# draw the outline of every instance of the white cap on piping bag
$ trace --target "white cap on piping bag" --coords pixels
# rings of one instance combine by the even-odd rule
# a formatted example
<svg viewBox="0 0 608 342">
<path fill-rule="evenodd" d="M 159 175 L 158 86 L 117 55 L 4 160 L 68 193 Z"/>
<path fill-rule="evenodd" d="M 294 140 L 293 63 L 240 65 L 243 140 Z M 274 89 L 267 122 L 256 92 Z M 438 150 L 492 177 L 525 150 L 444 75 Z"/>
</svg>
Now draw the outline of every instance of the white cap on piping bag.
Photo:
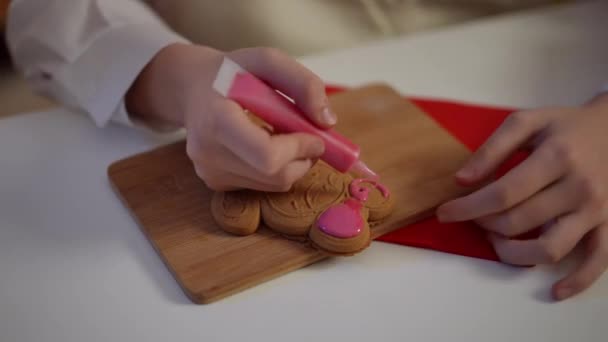
<svg viewBox="0 0 608 342">
<path fill-rule="evenodd" d="M 213 83 L 212 87 L 219 93 L 223 96 L 227 97 L 231 87 L 237 74 L 246 72 L 242 67 L 230 59 L 226 57 L 223 61 L 218 71 L 216 78 Z"/>
</svg>

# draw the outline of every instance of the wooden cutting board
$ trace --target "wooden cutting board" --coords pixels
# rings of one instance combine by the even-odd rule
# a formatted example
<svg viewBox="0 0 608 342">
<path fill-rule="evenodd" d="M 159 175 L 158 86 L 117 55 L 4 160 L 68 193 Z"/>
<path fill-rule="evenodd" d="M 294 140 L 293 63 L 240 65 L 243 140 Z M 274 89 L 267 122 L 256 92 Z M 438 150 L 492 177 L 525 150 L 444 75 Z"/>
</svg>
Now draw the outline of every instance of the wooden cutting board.
<svg viewBox="0 0 608 342">
<path fill-rule="evenodd" d="M 185 152 L 185 143 L 182 141 L 116 162 L 109 167 L 108 174 L 114 189 L 138 222 L 144 233 L 188 296 L 195 303 L 209 303 L 323 259 L 325 256 L 301 243 L 284 239 L 263 227 L 257 233 L 246 237 L 233 236 L 223 232 L 213 221 L 209 209 L 212 192 L 197 177 Z M 329 101 L 340 119 L 337 129 L 361 146 L 363 160 L 382 177 L 382 182 L 389 187 L 396 198 L 396 207 L 393 215 L 382 224 L 371 229 L 373 238 L 428 216 L 436 206 L 449 199 L 466 192 L 454 184 L 453 175 L 469 155 L 469 151 L 459 142 L 419 109 L 386 85 L 370 85 L 332 95 Z"/>
</svg>

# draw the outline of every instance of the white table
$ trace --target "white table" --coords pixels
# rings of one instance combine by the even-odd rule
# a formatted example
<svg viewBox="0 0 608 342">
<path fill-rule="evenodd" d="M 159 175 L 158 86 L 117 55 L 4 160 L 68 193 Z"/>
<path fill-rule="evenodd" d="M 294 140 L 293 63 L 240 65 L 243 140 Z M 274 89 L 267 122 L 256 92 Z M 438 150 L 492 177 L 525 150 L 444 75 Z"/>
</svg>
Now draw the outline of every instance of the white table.
<svg viewBox="0 0 608 342">
<path fill-rule="evenodd" d="M 86 117 L 59 109 L 0 120 L 0 341 L 298 341 L 323 340 L 426 341 L 606 341 L 608 337 L 608 275 L 583 295 L 561 303 L 552 303 L 547 295 L 550 284 L 567 270 L 567 265 L 521 270 L 491 262 L 376 242 L 365 252 L 352 258 L 329 261 L 303 269 L 208 306 L 191 305 L 109 186 L 105 169 L 112 161 L 172 141 L 180 136 L 157 137 L 119 127 L 98 130 Z M 521 107 L 580 103 L 597 91 L 608 78 L 608 3 L 597 1 L 564 8 L 490 20 L 303 59 L 302 61 L 329 81 L 351 85 L 383 80 L 407 94 Z"/>
</svg>

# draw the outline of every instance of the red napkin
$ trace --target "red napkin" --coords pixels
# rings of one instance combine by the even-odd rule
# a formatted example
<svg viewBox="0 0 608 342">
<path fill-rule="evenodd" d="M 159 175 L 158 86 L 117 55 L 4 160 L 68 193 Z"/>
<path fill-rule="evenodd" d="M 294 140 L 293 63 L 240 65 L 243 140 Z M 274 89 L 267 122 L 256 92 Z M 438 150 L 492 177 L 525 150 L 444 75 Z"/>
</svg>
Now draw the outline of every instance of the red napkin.
<svg viewBox="0 0 608 342">
<path fill-rule="evenodd" d="M 485 232 L 473 222 L 451 223 L 440 223 L 433 217 L 394 231 L 378 238 L 375 240 L 392 243 L 435 250 L 460 255 L 496 261 L 499 261 L 493 248 L 486 238 Z M 472 151 L 476 150 L 492 133 L 514 109 L 492 107 L 438 100 L 415 98 L 407 98 L 418 106 Z M 525 158 L 525 154 L 517 154 L 507 161 L 498 172 L 499 177 Z M 326 88 L 328 94 L 341 91 L 345 88 L 332 86 Z"/>
</svg>

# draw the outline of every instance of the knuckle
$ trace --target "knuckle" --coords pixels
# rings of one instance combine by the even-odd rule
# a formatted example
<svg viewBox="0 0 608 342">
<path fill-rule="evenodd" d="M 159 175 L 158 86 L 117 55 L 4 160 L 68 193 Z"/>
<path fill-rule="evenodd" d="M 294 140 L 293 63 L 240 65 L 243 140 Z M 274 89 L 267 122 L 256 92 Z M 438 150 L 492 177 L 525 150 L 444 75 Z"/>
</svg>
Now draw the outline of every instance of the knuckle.
<svg viewBox="0 0 608 342">
<path fill-rule="evenodd" d="M 493 154 L 492 149 L 493 151 L 493 146 L 486 145 L 482 145 L 475 153 L 475 161 L 478 162 L 483 162 L 489 160 L 490 158 Z"/>
<path fill-rule="evenodd" d="M 515 230 L 517 225 L 516 219 L 514 215 L 510 213 L 505 213 L 496 219 L 495 226 L 495 231 L 507 237 L 512 237 L 517 234 L 515 234 Z"/>
<path fill-rule="evenodd" d="M 213 135 L 214 138 L 222 132 L 229 132 L 234 130 L 233 123 L 230 119 L 228 115 L 227 116 L 225 110 L 213 110 L 208 112 L 210 113 L 206 123 L 207 128 L 205 131 Z"/>
<path fill-rule="evenodd" d="M 281 167 L 278 158 L 278 154 L 271 149 L 266 149 L 261 152 L 259 158 L 259 168 L 261 173 L 265 176 L 269 177 L 274 176 L 280 171 Z"/>
<path fill-rule="evenodd" d="M 207 166 L 199 162 L 196 162 L 194 167 L 196 174 L 205 184 L 209 189 L 216 191 L 224 191 L 226 188 L 225 184 L 221 181 L 221 177 L 219 177 Z"/>
<path fill-rule="evenodd" d="M 569 283 L 569 286 L 576 291 L 579 292 L 589 287 L 593 281 L 593 277 L 591 275 L 585 274 L 579 274 L 572 278 Z"/>
<path fill-rule="evenodd" d="M 207 172 L 202 168 L 200 167 L 195 167 L 195 171 L 198 177 L 203 180 L 207 180 L 208 176 Z"/>
<path fill-rule="evenodd" d="M 197 144 L 190 141 L 188 141 L 186 145 L 186 153 L 189 158 L 190 159 L 194 161 L 199 159 L 200 151 L 200 146 Z"/>
<path fill-rule="evenodd" d="M 195 172 L 198 178 L 202 180 L 206 184 L 206 180 L 205 182 L 206 177 L 205 173 L 198 168 L 195 168 Z"/>
<path fill-rule="evenodd" d="M 276 184 L 278 188 L 282 191 L 286 191 L 290 190 L 294 182 L 293 177 L 291 176 L 286 172 L 281 172 L 277 175 L 276 180 Z"/>
<path fill-rule="evenodd" d="M 205 108 L 202 109 L 204 114 L 201 113 L 200 103 L 188 104 L 190 106 L 196 108 L 191 111 L 189 125 L 187 135 L 190 131 L 195 132 L 203 132 L 206 134 L 200 134 L 201 137 L 205 137 L 221 129 L 230 125 L 229 117 L 225 113 L 231 108 L 226 105 L 228 102 L 221 98 L 219 99 L 212 99 L 205 103 Z M 200 100 L 200 96 L 196 96 L 196 100 Z"/>
<path fill-rule="evenodd" d="M 208 188 L 214 191 L 224 191 L 226 188 L 225 184 L 224 184 L 217 179 L 213 177 L 208 177 L 203 179 L 203 180 Z"/>
<path fill-rule="evenodd" d="M 206 169 L 211 165 L 213 165 L 214 158 L 212 154 L 214 154 L 213 153 L 202 147 L 198 147 L 195 151 L 192 152 L 192 155 L 189 155 L 190 159 L 197 164 L 199 168 L 200 168 L 204 171 Z"/>
<path fill-rule="evenodd" d="M 510 128 L 515 129 L 519 129 L 524 128 L 531 124 L 531 120 L 532 116 L 530 113 L 525 112 L 521 111 L 523 112 L 516 112 L 508 116 L 505 122 L 509 127 Z"/>
<path fill-rule="evenodd" d="M 304 81 L 305 85 L 306 92 L 310 95 L 312 95 L 325 94 L 324 89 L 324 84 L 321 79 L 317 76 L 311 73 Z"/>
<path fill-rule="evenodd" d="M 326 98 L 323 82 L 315 76 L 312 76 L 305 80 L 303 95 L 305 99 L 300 100 L 304 102 L 308 102 L 312 110 L 316 111 L 320 111 L 328 106 L 327 97 Z"/>
<path fill-rule="evenodd" d="M 587 203 L 593 210 L 599 210 L 603 209 L 606 203 L 606 195 L 598 185 L 593 180 L 588 177 L 584 177 L 579 180 L 579 186 L 578 184 L 579 191 L 583 198 Z"/>
<path fill-rule="evenodd" d="M 266 60 L 270 62 L 279 60 L 284 58 L 286 55 L 283 51 L 277 48 L 271 47 L 262 47 L 258 49 L 258 53 L 261 59 L 262 59 Z"/>
<path fill-rule="evenodd" d="M 510 206 L 512 201 L 512 196 L 510 191 L 507 187 L 503 186 L 497 186 L 494 190 L 491 196 L 491 200 L 496 208 L 505 208 Z"/>
<path fill-rule="evenodd" d="M 195 166 L 195 171 L 197 176 L 208 186 L 210 186 L 210 179 L 208 171 L 203 167 L 197 166 Z"/>
<path fill-rule="evenodd" d="M 280 192 L 288 192 L 292 187 L 292 183 L 290 182 L 281 182 L 274 187 Z"/>
<path fill-rule="evenodd" d="M 555 263 L 560 261 L 563 257 L 565 253 L 563 248 L 555 240 L 546 238 L 544 237 L 540 237 L 539 240 L 541 250 L 541 254 L 544 260 L 549 263 Z"/>
<path fill-rule="evenodd" d="M 569 143 L 559 140 L 554 140 L 550 142 L 553 159 L 557 161 L 559 164 L 564 166 L 568 168 L 573 168 L 576 164 L 576 152 Z"/>
<path fill-rule="evenodd" d="M 210 181 L 206 181 L 205 183 L 208 188 L 213 191 L 219 192 L 223 191 L 223 187 L 218 184 L 209 182 Z"/>
</svg>

